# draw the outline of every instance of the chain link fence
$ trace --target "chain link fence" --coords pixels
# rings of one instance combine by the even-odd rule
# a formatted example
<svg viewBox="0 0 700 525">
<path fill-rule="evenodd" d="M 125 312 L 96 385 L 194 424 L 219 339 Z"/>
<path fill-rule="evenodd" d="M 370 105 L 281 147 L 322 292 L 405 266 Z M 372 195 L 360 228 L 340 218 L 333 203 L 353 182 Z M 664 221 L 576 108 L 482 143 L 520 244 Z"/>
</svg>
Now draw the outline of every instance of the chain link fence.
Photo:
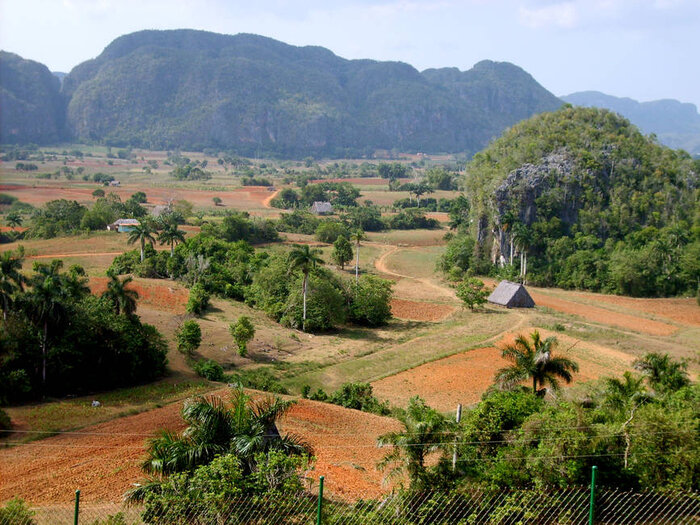
<svg viewBox="0 0 700 525">
<path fill-rule="evenodd" d="M 343 524 L 458 525 L 586 525 L 593 523 L 600 525 L 700 525 L 700 493 L 688 492 L 657 493 L 653 492 L 634 492 L 603 489 L 596 490 L 593 516 L 591 516 L 591 494 L 588 488 L 571 488 L 555 490 L 489 490 L 470 488 L 448 492 L 400 492 L 376 498 L 346 500 L 329 495 L 319 498 L 318 494 L 308 493 L 241 497 L 236 499 L 194 501 L 190 499 L 181 505 L 170 503 L 166 506 L 151 505 L 130 507 L 117 504 L 80 504 L 77 514 L 74 505 L 36 507 L 6 506 L 0 515 L 0 525 L 74 525 L 133 525 L 152 524 L 233 525 L 318 524 L 338 525 Z"/>
</svg>

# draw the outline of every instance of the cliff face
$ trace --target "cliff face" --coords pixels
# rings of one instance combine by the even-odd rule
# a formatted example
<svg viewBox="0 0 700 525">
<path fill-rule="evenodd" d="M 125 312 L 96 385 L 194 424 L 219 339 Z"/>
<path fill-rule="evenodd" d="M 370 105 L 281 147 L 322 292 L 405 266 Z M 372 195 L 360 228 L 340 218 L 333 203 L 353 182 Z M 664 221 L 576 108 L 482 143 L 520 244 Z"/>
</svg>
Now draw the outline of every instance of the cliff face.
<svg viewBox="0 0 700 525">
<path fill-rule="evenodd" d="M 255 35 L 225 35 L 189 30 L 144 31 L 117 38 L 96 58 L 78 65 L 63 80 L 61 91 L 66 101 L 66 129 L 73 140 L 158 148 L 214 148 L 234 150 L 242 154 L 305 155 L 363 155 L 379 149 L 432 152 L 476 152 L 505 128 L 528 116 L 557 108 L 562 103 L 516 65 L 484 61 L 465 73 L 456 69 L 419 71 L 408 64 L 367 60 L 346 60 L 321 47 L 296 47 Z"/>
<path fill-rule="evenodd" d="M 45 66 L 36 62 L 24 59 L 14 54 L 0 51 L 0 142 L 10 144 L 32 142 L 42 144 L 58 142 L 63 137 L 64 107 L 63 100 L 59 92 L 60 82 Z"/>
</svg>

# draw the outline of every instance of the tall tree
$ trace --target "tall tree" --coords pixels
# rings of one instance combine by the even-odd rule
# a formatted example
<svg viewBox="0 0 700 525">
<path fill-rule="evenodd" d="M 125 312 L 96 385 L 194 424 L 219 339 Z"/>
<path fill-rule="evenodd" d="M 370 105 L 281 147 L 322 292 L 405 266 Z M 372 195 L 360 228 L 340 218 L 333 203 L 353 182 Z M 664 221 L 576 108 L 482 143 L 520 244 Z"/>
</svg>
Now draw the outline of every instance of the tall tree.
<svg viewBox="0 0 700 525">
<path fill-rule="evenodd" d="M 309 272 L 318 265 L 322 265 L 323 261 L 319 256 L 322 250 L 316 249 L 312 249 L 307 245 L 296 245 L 293 250 L 289 253 L 288 260 L 290 267 L 290 271 L 300 270 L 303 275 L 303 328 L 305 330 L 307 307 L 307 285 Z"/>
<path fill-rule="evenodd" d="M 130 228 L 128 239 L 128 243 L 133 244 L 140 241 L 140 259 L 143 263 L 145 255 L 145 243 L 147 242 L 153 246 L 155 239 L 154 235 L 157 231 L 151 221 L 144 220 L 139 224 Z"/>
<path fill-rule="evenodd" d="M 109 278 L 105 292 L 101 296 L 112 303 L 116 314 L 132 315 L 136 312 L 137 306 L 137 300 L 139 296 L 137 290 L 126 288 L 133 280 L 133 276 L 128 276 L 120 280 L 118 276 L 110 271 L 107 274 Z"/>
<path fill-rule="evenodd" d="M 5 219 L 7 225 L 14 230 L 16 227 L 21 226 L 23 222 L 23 218 L 21 214 L 15 211 L 13 211 L 8 213 Z"/>
<path fill-rule="evenodd" d="M 532 241 L 532 232 L 530 228 L 523 224 L 518 222 L 516 222 L 511 225 L 513 239 L 519 249 L 521 256 L 521 261 L 520 274 L 521 278 L 525 283 L 527 272 L 527 253 Z"/>
<path fill-rule="evenodd" d="M 50 265 L 35 263 L 33 269 L 35 273 L 30 279 L 31 289 L 29 299 L 32 306 L 32 315 L 41 328 L 42 332 L 41 346 L 42 360 L 42 385 L 46 385 L 48 347 L 49 341 L 49 331 L 50 327 L 59 323 L 66 316 L 66 304 L 67 294 L 61 274 L 62 260 L 53 260 Z"/>
<path fill-rule="evenodd" d="M 496 381 L 506 388 L 510 388 L 531 378 L 533 393 L 537 393 L 539 388 L 547 384 L 556 391 L 559 387 L 558 377 L 568 383 L 572 380 L 572 372 L 578 372 L 578 366 L 576 362 L 564 357 L 554 356 L 553 352 L 559 342 L 554 336 L 543 340 L 536 329 L 529 337 L 519 335 L 512 344 L 508 344 L 502 347 L 502 357 L 513 363 L 511 366 L 500 369 L 496 375 Z"/>
<path fill-rule="evenodd" d="M 24 252 L 21 247 L 16 253 L 10 250 L 0 253 L 0 297 L 2 298 L 3 320 L 7 320 L 7 314 L 14 298 L 14 294 L 18 291 L 22 291 L 25 278 L 21 272 L 24 256 Z"/>
<path fill-rule="evenodd" d="M 365 232 L 358 228 L 354 233 L 351 234 L 351 240 L 355 242 L 356 248 L 356 262 L 355 269 L 356 285 L 359 281 L 359 251 L 361 242 L 367 238 Z"/>
<path fill-rule="evenodd" d="M 163 229 L 158 236 L 158 241 L 162 244 L 168 244 L 170 247 L 170 256 L 173 257 L 175 245 L 185 241 L 185 235 L 183 231 L 179 229 L 177 224 L 173 221 L 165 224 Z"/>
<path fill-rule="evenodd" d="M 341 233 L 333 244 L 334 248 L 331 255 L 333 261 L 340 265 L 342 270 L 344 270 L 344 267 L 347 262 L 352 259 L 352 247 L 350 243 L 346 237 Z"/>
</svg>

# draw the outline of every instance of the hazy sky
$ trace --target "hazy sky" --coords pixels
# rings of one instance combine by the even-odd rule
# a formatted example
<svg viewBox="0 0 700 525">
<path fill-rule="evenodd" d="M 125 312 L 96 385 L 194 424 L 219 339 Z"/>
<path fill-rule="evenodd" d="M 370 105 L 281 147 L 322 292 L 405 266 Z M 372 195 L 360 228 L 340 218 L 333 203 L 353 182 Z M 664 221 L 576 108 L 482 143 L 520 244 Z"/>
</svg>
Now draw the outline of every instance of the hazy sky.
<svg viewBox="0 0 700 525">
<path fill-rule="evenodd" d="M 464 71 L 483 59 L 514 62 L 532 74 L 542 85 L 558 96 L 582 90 L 597 90 L 618 96 L 628 96 L 640 100 L 674 98 L 700 106 L 700 0 L 300 0 L 0 0 L 0 48 L 46 64 L 53 71 L 67 71 L 82 61 L 97 56 L 116 36 L 143 29 L 195 28 L 229 34 L 256 33 L 296 45 L 321 45 L 346 58 L 366 58 L 404 61 L 418 68 L 455 66 Z"/>
</svg>

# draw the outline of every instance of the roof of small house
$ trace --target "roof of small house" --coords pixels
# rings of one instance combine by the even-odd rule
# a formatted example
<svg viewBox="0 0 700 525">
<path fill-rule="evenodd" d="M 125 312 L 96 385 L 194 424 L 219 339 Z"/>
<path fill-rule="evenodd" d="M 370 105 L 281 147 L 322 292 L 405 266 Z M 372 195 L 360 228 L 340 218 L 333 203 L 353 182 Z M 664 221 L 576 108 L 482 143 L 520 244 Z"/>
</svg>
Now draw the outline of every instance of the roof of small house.
<svg viewBox="0 0 700 525">
<path fill-rule="evenodd" d="M 490 295 L 487 300 L 491 303 L 509 307 L 523 307 L 530 308 L 535 306 L 534 301 L 523 285 L 519 283 L 514 283 L 503 279 Z"/>
<path fill-rule="evenodd" d="M 119 226 L 136 226 L 140 225 L 140 222 L 136 219 L 118 219 L 112 224 Z"/>
<path fill-rule="evenodd" d="M 311 210 L 317 213 L 332 213 L 333 208 L 330 202 L 324 201 L 316 201 L 311 205 Z"/>
</svg>

